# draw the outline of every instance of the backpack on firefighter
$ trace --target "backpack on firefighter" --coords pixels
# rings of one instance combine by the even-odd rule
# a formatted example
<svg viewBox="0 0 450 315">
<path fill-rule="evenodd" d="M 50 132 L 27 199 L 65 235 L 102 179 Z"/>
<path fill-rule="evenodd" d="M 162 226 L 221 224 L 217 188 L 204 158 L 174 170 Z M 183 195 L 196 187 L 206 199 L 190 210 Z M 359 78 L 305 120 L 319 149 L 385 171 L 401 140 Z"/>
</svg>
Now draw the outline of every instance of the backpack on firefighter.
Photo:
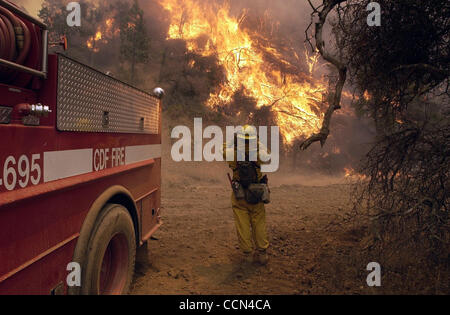
<svg viewBox="0 0 450 315">
<path fill-rule="evenodd" d="M 266 204 L 270 203 L 270 193 L 268 188 L 267 179 L 267 175 L 260 181 L 258 180 L 257 169 L 261 167 L 255 162 L 237 162 L 237 171 L 239 178 L 236 185 L 235 183 L 234 186 L 236 200 L 243 199 L 250 204 L 257 204 L 262 202 Z"/>
<path fill-rule="evenodd" d="M 246 157 L 245 161 L 237 161 L 234 170 L 236 177 L 234 181 L 230 180 L 235 196 L 237 200 L 244 200 L 248 203 L 254 205 L 262 202 L 267 204 L 270 203 L 270 191 L 268 187 L 268 181 L 267 176 L 264 176 L 262 180 L 259 180 L 259 175 L 261 167 L 259 163 L 249 161 L 250 150 L 254 150 L 258 148 L 252 148 L 250 144 L 253 141 L 257 143 L 258 139 L 257 135 L 256 128 L 249 126 L 244 126 L 238 133 L 234 143 L 238 151 L 245 152 Z"/>
</svg>

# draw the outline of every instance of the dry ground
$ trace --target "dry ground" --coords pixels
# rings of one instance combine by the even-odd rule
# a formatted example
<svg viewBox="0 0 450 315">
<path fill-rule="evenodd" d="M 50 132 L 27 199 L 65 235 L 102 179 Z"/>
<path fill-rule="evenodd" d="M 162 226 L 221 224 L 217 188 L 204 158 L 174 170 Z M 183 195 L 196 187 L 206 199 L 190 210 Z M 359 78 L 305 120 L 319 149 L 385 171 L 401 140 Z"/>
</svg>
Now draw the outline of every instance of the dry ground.
<svg viewBox="0 0 450 315">
<path fill-rule="evenodd" d="M 151 241 L 147 252 L 140 252 L 131 294 L 238 294 L 339 294 L 376 293 L 367 287 L 365 265 L 355 266 L 355 256 L 360 246 L 361 232 L 356 230 L 345 232 L 341 229 L 335 229 L 335 220 L 349 208 L 349 187 L 341 179 L 312 176 L 306 177 L 278 174 L 271 177 L 272 203 L 267 206 L 268 231 L 271 244 L 269 265 L 265 267 L 239 263 L 240 253 L 238 249 L 230 201 L 231 190 L 226 178 L 227 166 L 223 163 L 175 163 L 166 158 L 163 170 L 163 186 L 162 205 L 164 224 L 155 236 L 158 240 Z"/>
</svg>

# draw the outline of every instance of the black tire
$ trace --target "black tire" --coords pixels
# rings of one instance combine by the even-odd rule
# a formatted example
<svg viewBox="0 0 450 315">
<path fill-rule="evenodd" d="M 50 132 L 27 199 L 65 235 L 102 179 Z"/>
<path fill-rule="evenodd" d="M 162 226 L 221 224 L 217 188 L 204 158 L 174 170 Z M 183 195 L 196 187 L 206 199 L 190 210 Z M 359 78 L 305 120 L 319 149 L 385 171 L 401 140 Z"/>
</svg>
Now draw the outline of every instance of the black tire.
<svg viewBox="0 0 450 315">
<path fill-rule="evenodd" d="M 133 277 L 135 265 L 136 249 L 136 240 L 133 222 L 128 212 L 123 206 L 115 204 L 108 204 L 104 208 L 96 222 L 90 238 L 86 256 L 86 260 L 85 269 L 82 273 L 82 283 L 81 293 L 84 295 L 120 295 L 128 293 Z"/>
</svg>

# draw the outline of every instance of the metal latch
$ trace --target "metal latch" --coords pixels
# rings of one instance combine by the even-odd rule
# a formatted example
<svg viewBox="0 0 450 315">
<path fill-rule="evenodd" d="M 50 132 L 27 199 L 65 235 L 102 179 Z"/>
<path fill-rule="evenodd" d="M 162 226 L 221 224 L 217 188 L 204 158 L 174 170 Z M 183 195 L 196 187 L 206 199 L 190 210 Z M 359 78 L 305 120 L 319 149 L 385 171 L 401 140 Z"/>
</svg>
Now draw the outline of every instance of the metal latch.
<svg viewBox="0 0 450 315">
<path fill-rule="evenodd" d="M 23 115 L 30 115 L 36 117 L 48 117 L 48 115 L 52 112 L 49 108 L 49 106 L 43 105 L 39 103 L 37 104 L 31 104 L 33 105 L 27 104 L 19 104 L 18 107 L 19 113 Z"/>
<path fill-rule="evenodd" d="M 49 108 L 49 106 L 43 105 L 39 103 L 35 105 L 31 105 L 30 113 L 29 114 L 36 117 L 48 117 L 48 115 L 52 112 Z"/>
<path fill-rule="evenodd" d="M 102 125 L 104 129 L 108 129 L 110 124 L 110 113 L 108 111 L 104 111 L 103 114 Z"/>
<path fill-rule="evenodd" d="M 23 117 L 22 116 L 22 121 L 24 125 L 34 126 L 38 126 L 40 123 L 40 118 L 43 117 L 47 118 L 51 112 L 52 114 L 52 110 L 50 110 L 49 106 L 43 105 L 39 103 L 37 104 L 18 104 L 16 107 L 18 111 Z"/>
</svg>

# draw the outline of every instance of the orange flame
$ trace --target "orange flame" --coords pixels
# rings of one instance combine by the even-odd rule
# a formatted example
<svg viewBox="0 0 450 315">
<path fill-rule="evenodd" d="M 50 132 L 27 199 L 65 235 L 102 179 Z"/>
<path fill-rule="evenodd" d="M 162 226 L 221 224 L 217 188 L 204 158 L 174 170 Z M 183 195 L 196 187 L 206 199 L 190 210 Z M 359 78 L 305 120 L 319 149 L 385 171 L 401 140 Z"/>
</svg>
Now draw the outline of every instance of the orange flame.
<svg viewBox="0 0 450 315">
<path fill-rule="evenodd" d="M 101 43 L 106 44 L 108 43 L 108 39 L 111 39 L 115 37 L 120 33 L 120 29 L 114 29 L 114 24 L 115 20 L 113 18 L 105 19 L 105 23 L 100 25 L 97 30 L 96 35 L 92 36 L 87 40 L 86 45 L 89 49 L 96 53 L 100 51 L 99 47 L 97 46 L 97 42 L 103 42 Z"/>
<path fill-rule="evenodd" d="M 185 0 L 159 0 L 160 4 L 170 13 L 170 25 L 168 33 L 168 39 L 185 39 L 189 51 L 201 56 L 217 56 L 220 64 L 225 70 L 227 80 L 211 94 L 206 105 L 212 108 L 224 106 L 232 101 L 233 95 L 243 88 L 246 96 L 256 99 L 258 108 L 270 106 L 275 116 L 281 132 L 287 144 L 291 144 L 297 139 L 307 137 L 320 130 L 324 113 L 321 109 L 323 96 L 327 88 L 323 81 L 314 79 L 312 75 L 318 63 L 319 55 L 315 54 L 311 56 L 306 53 L 306 59 L 309 75 L 303 75 L 301 81 L 299 76 L 283 72 L 277 64 L 295 66 L 283 58 L 283 54 L 275 48 L 270 46 L 270 37 L 257 41 L 253 39 L 261 35 L 242 27 L 242 20 L 232 16 L 228 3 L 218 7 L 212 1 Z M 264 58 L 268 53 L 277 62 L 269 62 Z M 202 38 L 207 38 L 207 40 L 198 40 Z"/>
<path fill-rule="evenodd" d="M 345 178 L 355 181 L 353 180 L 366 180 L 367 178 L 367 176 L 362 174 L 357 173 L 354 169 L 350 168 L 344 168 L 345 176 L 344 174 Z"/>
</svg>

